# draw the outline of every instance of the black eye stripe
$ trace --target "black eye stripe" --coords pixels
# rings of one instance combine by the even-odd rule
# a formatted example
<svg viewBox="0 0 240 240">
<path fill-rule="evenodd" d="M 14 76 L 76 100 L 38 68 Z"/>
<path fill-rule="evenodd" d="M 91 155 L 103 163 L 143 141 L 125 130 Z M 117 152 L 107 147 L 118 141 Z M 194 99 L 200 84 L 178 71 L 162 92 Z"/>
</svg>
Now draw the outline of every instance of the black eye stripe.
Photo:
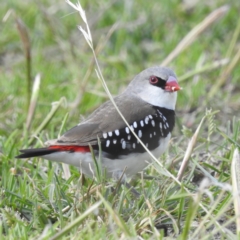
<svg viewBox="0 0 240 240">
<path fill-rule="evenodd" d="M 150 76 L 149 83 L 153 85 L 164 89 L 166 84 L 166 81 L 156 76 Z"/>
<path fill-rule="evenodd" d="M 166 83 L 166 81 L 162 79 L 157 77 L 158 78 L 158 82 L 157 86 L 160 87 L 165 87 Z"/>
</svg>

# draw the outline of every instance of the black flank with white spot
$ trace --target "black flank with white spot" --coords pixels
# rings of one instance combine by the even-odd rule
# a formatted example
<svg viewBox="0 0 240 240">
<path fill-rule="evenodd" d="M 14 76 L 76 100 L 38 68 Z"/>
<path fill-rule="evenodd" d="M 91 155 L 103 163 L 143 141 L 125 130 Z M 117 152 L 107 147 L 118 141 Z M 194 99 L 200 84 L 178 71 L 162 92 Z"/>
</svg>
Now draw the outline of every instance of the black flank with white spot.
<svg viewBox="0 0 240 240">
<path fill-rule="evenodd" d="M 149 150 L 153 150 L 157 148 L 161 139 L 166 137 L 173 130 L 175 122 L 175 111 L 164 108 L 153 106 L 152 109 L 152 114 L 145 116 L 143 119 L 129 123 L 131 127 L 141 140 L 147 146 Z M 101 146 L 102 152 L 104 156 L 110 159 L 117 159 L 122 158 L 126 155 L 133 153 L 142 153 L 146 151 L 139 142 L 131 132 L 126 125 L 123 129 L 117 129 L 111 132 L 103 133 L 103 137 L 101 140 Z M 98 145 L 92 145 L 93 149 L 98 151 Z"/>
</svg>

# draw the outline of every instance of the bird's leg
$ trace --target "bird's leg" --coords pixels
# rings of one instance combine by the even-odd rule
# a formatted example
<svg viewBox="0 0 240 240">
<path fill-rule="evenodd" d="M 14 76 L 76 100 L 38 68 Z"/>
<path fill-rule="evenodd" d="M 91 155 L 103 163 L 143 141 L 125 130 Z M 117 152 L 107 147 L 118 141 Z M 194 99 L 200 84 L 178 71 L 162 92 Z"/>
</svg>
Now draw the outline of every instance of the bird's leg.
<svg viewBox="0 0 240 240">
<path fill-rule="evenodd" d="M 124 171 L 118 170 L 119 171 L 114 171 L 113 174 L 113 179 L 117 180 L 117 182 L 116 191 L 119 187 L 119 185 L 124 184 L 131 192 L 136 198 L 140 197 L 141 194 L 132 186 L 127 182 L 127 178 L 125 173 L 125 169 Z"/>
</svg>

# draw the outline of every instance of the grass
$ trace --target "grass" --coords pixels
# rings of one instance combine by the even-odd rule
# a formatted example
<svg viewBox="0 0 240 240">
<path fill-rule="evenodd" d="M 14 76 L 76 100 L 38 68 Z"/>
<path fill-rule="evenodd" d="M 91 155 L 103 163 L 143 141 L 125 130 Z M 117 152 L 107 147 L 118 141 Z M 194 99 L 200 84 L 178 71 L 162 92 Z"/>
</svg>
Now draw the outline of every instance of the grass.
<svg viewBox="0 0 240 240">
<path fill-rule="evenodd" d="M 236 1 L 203 1 L 190 5 L 176 1 L 135 1 L 80 1 L 86 13 L 93 40 L 93 45 L 103 75 L 110 92 L 115 95 L 122 91 L 133 76 L 145 68 L 163 63 L 174 69 L 178 76 L 179 82 L 183 90 L 178 94 L 177 111 L 177 122 L 168 151 L 160 159 L 163 169 L 157 161 L 130 182 L 143 195 L 138 199 L 134 199 L 128 189 L 121 187 L 117 194 L 110 194 L 110 186 L 117 186 L 113 181 L 103 182 L 101 176 L 96 181 L 89 179 L 82 179 L 78 169 L 71 166 L 69 170 L 64 166 L 37 158 L 25 160 L 14 159 L 20 149 L 28 147 L 41 147 L 46 140 L 54 138 L 80 121 L 78 116 L 84 117 L 109 98 L 95 72 L 96 67 L 92 52 L 81 33 L 76 26 L 80 25 L 85 29 L 85 25 L 78 13 L 63 1 L 20 2 L 13 0 L 1 4 L 0 73 L 0 167 L 1 171 L 0 232 L 1 239 L 127 239 L 140 237 L 144 239 L 163 239 L 163 230 L 157 227 L 165 224 L 168 229 L 168 239 L 240 239 L 239 202 L 236 196 L 239 192 L 239 156 L 236 149 L 240 148 L 240 87 L 239 80 L 240 70 L 239 63 L 240 25 L 239 14 L 240 4 Z M 206 17 L 225 4 L 229 7 L 218 11 L 213 23 Z M 179 44 L 183 44 L 173 58 L 169 60 L 170 55 Z M 181 180 L 180 186 L 169 174 Z M 35 83 L 34 93 L 30 91 Z M 205 31 L 199 31 L 200 25 Z M 148 180 L 146 175 L 154 177 Z"/>
</svg>

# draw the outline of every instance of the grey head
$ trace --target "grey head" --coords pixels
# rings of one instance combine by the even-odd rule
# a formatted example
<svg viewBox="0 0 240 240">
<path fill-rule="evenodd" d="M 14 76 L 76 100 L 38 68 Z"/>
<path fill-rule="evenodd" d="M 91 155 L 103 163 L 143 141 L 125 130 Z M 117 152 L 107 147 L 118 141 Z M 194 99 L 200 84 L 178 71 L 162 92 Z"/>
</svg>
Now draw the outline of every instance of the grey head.
<svg viewBox="0 0 240 240">
<path fill-rule="evenodd" d="M 171 69 L 164 67 L 159 66 L 155 66 L 146 69 L 138 74 L 134 78 L 128 86 L 124 93 L 125 94 L 131 94 L 141 98 L 141 99 L 150 104 L 155 106 L 162 107 L 174 110 L 177 98 L 177 92 L 180 88 L 177 82 L 177 78 L 175 73 Z"/>
</svg>

